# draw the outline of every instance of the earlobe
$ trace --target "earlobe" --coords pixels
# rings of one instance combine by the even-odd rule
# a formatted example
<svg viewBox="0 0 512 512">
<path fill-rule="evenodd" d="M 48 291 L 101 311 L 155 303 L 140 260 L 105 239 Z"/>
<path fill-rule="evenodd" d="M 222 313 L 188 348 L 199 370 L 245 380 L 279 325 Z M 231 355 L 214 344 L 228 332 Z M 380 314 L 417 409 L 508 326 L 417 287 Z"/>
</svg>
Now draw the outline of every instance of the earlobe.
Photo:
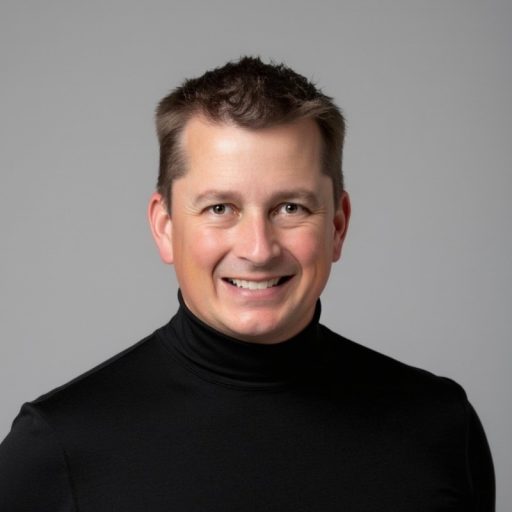
<svg viewBox="0 0 512 512">
<path fill-rule="evenodd" d="M 333 256 L 332 262 L 335 262 L 339 260 L 341 256 L 343 244 L 345 239 L 348 228 L 351 212 L 351 207 L 349 195 L 346 191 L 343 191 L 338 202 L 334 216 L 334 233 Z"/>
<path fill-rule="evenodd" d="M 172 222 L 164 200 L 160 194 L 155 192 L 151 197 L 148 206 L 148 218 L 152 235 L 159 251 L 160 256 L 163 262 L 171 265 L 174 261 L 173 257 L 172 236 Z"/>
</svg>

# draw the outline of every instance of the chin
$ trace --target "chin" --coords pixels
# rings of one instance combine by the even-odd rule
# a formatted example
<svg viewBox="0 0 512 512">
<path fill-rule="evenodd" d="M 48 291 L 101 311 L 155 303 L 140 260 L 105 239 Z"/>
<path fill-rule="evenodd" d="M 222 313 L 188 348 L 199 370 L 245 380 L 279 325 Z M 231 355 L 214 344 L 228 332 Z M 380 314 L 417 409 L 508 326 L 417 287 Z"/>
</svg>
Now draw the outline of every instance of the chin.
<svg viewBox="0 0 512 512">
<path fill-rule="evenodd" d="M 285 340 L 293 336 L 293 334 L 288 334 L 286 329 L 279 325 L 279 322 L 273 321 L 265 321 L 260 314 L 253 318 L 228 326 L 232 337 L 245 341 L 257 343 L 268 344 L 277 343 Z"/>
</svg>

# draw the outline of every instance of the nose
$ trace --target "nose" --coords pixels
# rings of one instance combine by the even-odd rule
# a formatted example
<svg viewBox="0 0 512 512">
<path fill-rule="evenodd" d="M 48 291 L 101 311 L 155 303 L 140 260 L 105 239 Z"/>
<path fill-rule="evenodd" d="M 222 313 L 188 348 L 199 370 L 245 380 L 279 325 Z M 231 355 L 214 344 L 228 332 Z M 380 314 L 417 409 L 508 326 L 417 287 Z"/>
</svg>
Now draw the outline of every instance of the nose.
<svg viewBox="0 0 512 512">
<path fill-rule="evenodd" d="M 263 266 L 278 257 L 281 253 L 281 249 L 276 230 L 269 219 L 263 214 L 256 212 L 247 213 L 240 220 L 238 224 L 235 237 L 235 252 L 237 257 L 247 260 L 257 266 Z"/>
</svg>

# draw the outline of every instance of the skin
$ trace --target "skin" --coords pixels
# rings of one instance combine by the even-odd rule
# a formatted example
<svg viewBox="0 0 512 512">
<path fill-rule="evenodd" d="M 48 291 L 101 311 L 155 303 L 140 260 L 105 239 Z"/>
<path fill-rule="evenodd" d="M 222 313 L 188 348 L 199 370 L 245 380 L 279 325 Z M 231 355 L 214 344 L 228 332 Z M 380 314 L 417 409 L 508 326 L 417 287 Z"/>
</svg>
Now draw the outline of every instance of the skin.
<svg viewBox="0 0 512 512">
<path fill-rule="evenodd" d="M 350 201 L 345 191 L 334 205 L 331 179 L 321 172 L 321 136 L 316 123 L 309 119 L 257 130 L 243 128 L 233 124 L 213 123 L 199 116 L 190 119 L 184 130 L 182 142 L 187 162 L 187 173 L 173 183 L 170 215 L 161 196 L 156 192 L 150 199 L 148 212 L 152 233 L 163 261 L 173 265 L 186 305 L 197 317 L 218 331 L 243 341 L 271 344 L 287 340 L 302 330 L 312 319 L 317 301 L 327 282 L 332 263 L 339 260 L 350 216 Z M 280 279 L 276 286 L 267 287 L 273 279 Z"/>
</svg>

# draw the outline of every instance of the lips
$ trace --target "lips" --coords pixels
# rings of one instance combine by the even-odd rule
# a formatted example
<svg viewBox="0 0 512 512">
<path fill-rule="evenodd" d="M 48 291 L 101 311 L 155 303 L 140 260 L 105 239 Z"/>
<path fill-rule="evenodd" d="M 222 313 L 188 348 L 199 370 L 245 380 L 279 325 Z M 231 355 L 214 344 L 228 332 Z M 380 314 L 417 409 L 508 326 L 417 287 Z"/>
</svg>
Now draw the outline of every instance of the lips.
<svg viewBox="0 0 512 512">
<path fill-rule="evenodd" d="M 284 276 L 265 280 L 251 280 L 232 278 L 225 278 L 224 280 L 230 284 L 239 288 L 251 290 L 261 290 L 274 287 L 284 283 L 289 280 L 293 276 Z"/>
</svg>

